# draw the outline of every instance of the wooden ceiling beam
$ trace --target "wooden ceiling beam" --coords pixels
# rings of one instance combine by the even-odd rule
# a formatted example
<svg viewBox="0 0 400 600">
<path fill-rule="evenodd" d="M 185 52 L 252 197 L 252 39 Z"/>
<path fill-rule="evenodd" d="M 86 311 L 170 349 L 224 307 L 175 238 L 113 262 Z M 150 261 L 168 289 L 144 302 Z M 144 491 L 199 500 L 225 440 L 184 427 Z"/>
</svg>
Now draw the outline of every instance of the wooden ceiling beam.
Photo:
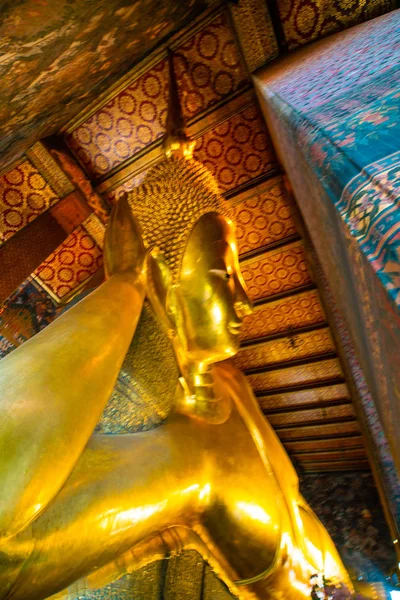
<svg viewBox="0 0 400 600">
<path fill-rule="evenodd" d="M 245 183 L 230 190 L 225 191 L 221 194 L 224 199 L 230 200 L 236 197 L 242 193 L 258 186 L 262 183 L 277 176 L 282 174 L 281 168 L 274 168 L 276 167 L 270 169 L 266 172 Z"/>
<path fill-rule="evenodd" d="M 307 463 L 300 463 L 301 468 L 306 471 L 314 470 L 320 470 L 321 473 L 328 469 L 331 470 L 351 470 L 363 468 L 364 469 L 370 469 L 370 465 L 368 459 L 360 459 L 348 460 L 348 459 L 329 461 L 315 461 Z"/>
<path fill-rule="evenodd" d="M 271 295 L 267 297 L 258 299 L 253 302 L 253 306 L 256 307 L 263 306 L 270 303 L 275 302 L 278 300 L 286 299 L 290 297 L 294 297 L 305 292 L 317 290 L 315 283 L 310 283 L 275 294 Z"/>
<path fill-rule="evenodd" d="M 319 402 L 310 403 L 306 403 L 289 407 L 272 409 L 268 410 L 263 410 L 263 414 L 267 417 L 271 415 L 275 416 L 281 414 L 285 414 L 296 413 L 300 411 L 308 410 L 329 408 L 342 406 L 347 405 L 352 405 L 351 397 L 346 397 L 335 400 Z"/>
<path fill-rule="evenodd" d="M 340 384 L 347 383 L 344 377 L 340 376 L 333 379 L 331 379 L 309 383 L 291 386 L 286 386 L 282 388 L 275 388 L 271 390 L 261 390 L 255 392 L 255 396 L 258 398 L 295 392 L 298 391 L 303 391 L 316 389 L 324 387 L 334 386 Z"/>
<path fill-rule="evenodd" d="M 290 445 L 297 443 L 308 443 L 323 442 L 325 443 L 331 441 L 331 442 L 347 440 L 352 439 L 359 439 L 363 444 L 363 440 L 360 432 L 353 432 L 349 433 L 340 433 L 330 434 L 322 436 L 312 436 L 305 438 L 294 438 L 288 439 L 284 441 L 284 445 L 287 446 L 290 452 Z"/>
<path fill-rule="evenodd" d="M 337 425 L 353 422 L 354 423 L 358 423 L 357 419 L 353 416 L 347 416 L 345 417 L 341 417 L 328 419 L 318 422 L 306 422 L 298 423 L 287 425 L 287 424 L 279 426 L 279 425 L 274 427 L 275 431 L 279 434 L 280 432 L 287 431 L 292 431 L 299 428 L 304 429 L 318 426 Z M 292 439 L 289 441 L 293 441 Z"/>
<path fill-rule="evenodd" d="M 241 264 L 246 263 L 247 261 L 256 257 L 261 257 L 268 254 L 271 251 L 278 249 L 283 248 L 293 243 L 301 240 L 301 236 L 297 233 L 280 239 L 265 245 L 254 249 L 239 256 L 239 260 Z"/>
<path fill-rule="evenodd" d="M 326 454 L 348 454 L 354 451 L 359 451 L 361 450 L 365 452 L 365 447 L 361 441 L 359 446 L 331 449 L 315 448 L 309 450 L 293 451 L 289 452 L 291 456 L 295 456 L 299 460 L 301 460 L 302 455 L 313 455 L 317 456 L 321 454 L 325 455 Z"/>
<path fill-rule="evenodd" d="M 278 4 L 278 0 L 267 0 L 267 5 L 268 7 L 272 25 L 277 43 L 279 52 L 279 54 L 286 54 L 288 51 L 288 46 L 283 26 Z"/>
<path fill-rule="evenodd" d="M 257 338 L 248 339 L 241 342 L 241 348 L 245 348 L 253 346 L 257 346 L 264 343 L 272 341 L 278 341 L 290 337 L 294 337 L 301 334 L 305 333 L 309 333 L 323 329 L 329 329 L 329 325 L 325 322 L 296 328 L 289 329 L 284 332 L 280 332 Z"/>
<path fill-rule="evenodd" d="M 244 373 L 247 376 L 267 373 L 273 371 L 281 371 L 290 368 L 312 364 L 321 362 L 332 359 L 337 358 L 337 352 L 332 351 L 322 354 L 311 357 L 306 357 L 298 359 L 286 361 L 279 362 L 264 366 L 245 370 Z"/>
</svg>

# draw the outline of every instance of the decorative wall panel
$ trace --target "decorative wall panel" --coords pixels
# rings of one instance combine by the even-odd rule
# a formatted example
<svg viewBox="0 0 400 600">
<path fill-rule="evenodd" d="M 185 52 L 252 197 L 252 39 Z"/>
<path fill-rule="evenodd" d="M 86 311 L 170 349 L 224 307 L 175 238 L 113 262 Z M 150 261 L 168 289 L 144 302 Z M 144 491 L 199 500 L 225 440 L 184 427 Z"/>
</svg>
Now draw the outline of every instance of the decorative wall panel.
<svg viewBox="0 0 400 600">
<path fill-rule="evenodd" d="M 320 355 L 331 352 L 335 349 L 332 338 L 328 328 L 326 329 L 289 336 L 282 339 L 274 340 L 264 343 L 242 348 L 239 352 L 232 360 L 233 364 L 238 368 L 242 370 L 258 368 L 266 365 Z"/>
<path fill-rule="evenodd" d="M 263 183 L 252 189 L 244 192 L 232 202 L 232 213 L 236 226 L 236 233 L 240 255 L 251 251 L 281 239 L 297 233 L 292 217 L 292 205 L 285 197 L 283 191 L 283 184 L 281 178 L 276 178 L 273 183 Z"/>
<path fill-rule="evenodd" d="M 310 364 L 306 364 L 300 367 L 290 367 L 283 369 L 271 371 L 264 373 L 249 375 L 248 378 L 252 386 L 255 391 L 268 390 L 306 384 L 307 383 L 326 381 L 342 376 L 342 372 L 339 360 L 337 358 Z"/>
<path fill-rule="evenodd" d="M 321 304 L 316 290 L 303 293 L 291 298 L 287 298 L 283 300 L 278 300 L 256 308 L 252 315 L 244 318 L 242 334 L 242 340 L 255 339 L 261 337 L 288 331 L 292 329 L 326 322 L 326 318 L 323 312 Z"/>
<path fill-rule="evenodd" d="M 163 60 L 112 99 L 70 134 L 66 139 L 72 150 L 90 176 L 96 179 L 104 175 L 162 136 L 165 130 L 168 76 L 167 60 Z"/>
<path fill-rule="evenodd" d="M 96 178 L 101 177 L 165 134 L 168 81 L 168 62 L 164 59 L 151 68 L 125 88 L 70 134 L 67 139 L 72 149 L 90 175 Z M 216 19 L 181 45 L 178 49 L 175 64 L 182 101 L 182 110 L 186 120 L 208 109 L 213 105 L 236 91 L 247 82 L 246 74 L 240 60 L 240 55 L 231 29 L 224 15 L 219 15 Z"/>
<path fill-rule="evenodd" d="M 293 392 L 287 392 L 283 394 L 270 395 L 258 398 L 258 401 L 263 411 L 267 412 L 271 410 L 276 410 L 304 405 L 315 404 L 350 399 L 350 391 L 345 383 L 330 386 Z"/>
<path fill-rule="evenodd" d="M 284 442 L 291 439 L 295 440 L 310 437 L 323 437 L 345 435 L 359 433 L 360 429 L 358 424 L 355 420 L 350 422 L 337 424 L 338 423 L 330 424 L 326 424 L 307 426 L 301 426 L 291 429 L 279 429 L 279 438 Z"/>
<path fill-rule="evenodd" d="M 249 296 L 252 300 L 257 300 L 311 283 L 310 276 L 307 267 L 307 263 L 302 245 L 297 244 L 296 246 L 291 245 L 289 248 L 279 251 L 268 252 L 260 257 L 242 264 L 241 269 L 246 285 Z"/>
<path fill-rule="evenodd" d="M 34 278 L 40 283 L 57 302 L 59 302 L 94 273 L 102 264 L 102 254 L 100 249 L 94 240 L 87 232 L 83 226 L 79 226 L 64 242 L 33 274 Z"/>
<path fill-rule="evenodd" d="M 339 406 L 320 408 L 316 408 L 288 413 L 272 414 L 267 417 L 273 427 L 288 425 L 309 423 L 327 420 L 332 420 L 349 417 L 355 417 L 354 409 L 351 404 Z"/>
<path fill-rule="evenodd" d="M 199 32 L 179 46 L 177 50 L 176 70 L 182 103 L 182 111 L 186 122 L 194 116 L 207 110 L 220 101 L 238 90 L 246 84 L 248 79 L 235 38 L 234 33 L 226 15 L 221 14 L 208 25 Z"/>
<path fill-rule="evenodd" d="M 226 192 L 246 183 L 257 177 L 275 169 L 277 165 L 275 154 L 272 147 L 272 143 L 266 130 L 265 124 L 255 105 L 247 108 L 206 133 L 197 140 L 194 157 L 205 165 L 215 177 L 222 192 Z"/>
<path fill-rule="evenodd" d="M 58 315 L 58 308 L 47 293 L 29 278 L 22 283 L 0 308 L 0 359 L 47 326 Z"/>
<path fill-rule="evenodd" d="M 396 8 L 396 0 L 390 0 L 338 0 L 279 0 L 278 5 L 286 38 L 290 49 L 310 42 L 319 38 L 350 27 Z"/>
<path fill-rule="evenodd" d="M 43 177 L 28 159 L 23 161 L 6 173 L 0 176 L 0 245 L 8 239 L 56 202 L 58 201 L 58 197 Z"/>
</svg>

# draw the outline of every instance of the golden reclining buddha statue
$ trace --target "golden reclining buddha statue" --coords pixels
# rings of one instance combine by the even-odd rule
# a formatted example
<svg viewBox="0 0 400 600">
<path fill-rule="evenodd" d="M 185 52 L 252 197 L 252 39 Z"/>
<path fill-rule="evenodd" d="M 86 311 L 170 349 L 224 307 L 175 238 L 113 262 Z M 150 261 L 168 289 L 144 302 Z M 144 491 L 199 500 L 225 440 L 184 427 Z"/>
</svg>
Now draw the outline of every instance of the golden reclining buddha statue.
<svg viewBox="0 0 400 600">
<path fill-rule="evenodd" d="M 1 361 L 0 440 L 0 599 L 36 600 L 52 596 L 76 581 L 119 563 L 128 556 L 139 565 L 161 556 L 167 545 L 196 549 L 207 559 L 234 594 L 244 599 L 292 599 L 311 598 L 310 577 L 319 572 L 343 589 L 352 587 L 329 535 L 300 494 L 297 475 L 283 447 L 261 412 L 244 375 L 223 361 L 238 352 L 242 317 L 252 311 L 240 272 L 233 225 L 211 173 L 191 157 L 191 144 L 181 135 L 171 135 L 165 160 L 149 172 L 144 183 L 115 205 L 107 228 L 104 249 L 106 281 L 46 328 Z M 110 396 L 144 308 L 151 309 L 166 333 L 176 361 L 174 404 L 167 419 L 159 427 L 135 434 L 109 435 L 93 433 Z M 158 352 L 151 348 L 144 369 L 148 378 L 156 380 L 160 368 Z M 156 383 L 161 395 L 163 382 Z"/>
</svg>

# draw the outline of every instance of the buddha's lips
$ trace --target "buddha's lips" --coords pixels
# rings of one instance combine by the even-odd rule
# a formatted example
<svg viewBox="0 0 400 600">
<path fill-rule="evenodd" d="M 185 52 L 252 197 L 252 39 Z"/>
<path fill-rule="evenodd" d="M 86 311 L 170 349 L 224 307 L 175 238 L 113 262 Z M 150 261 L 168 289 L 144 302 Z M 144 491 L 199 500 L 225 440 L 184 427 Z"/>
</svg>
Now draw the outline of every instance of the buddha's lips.
<svg viewBox="0 0 400 600">
<path fill-rule="evenodd" d="M 242 322 L 230 322 L 228 325 L 228 329 L 230 332 L 231 333 L 235 335 L 239 335 L 242 326 Z"/>
</svg>

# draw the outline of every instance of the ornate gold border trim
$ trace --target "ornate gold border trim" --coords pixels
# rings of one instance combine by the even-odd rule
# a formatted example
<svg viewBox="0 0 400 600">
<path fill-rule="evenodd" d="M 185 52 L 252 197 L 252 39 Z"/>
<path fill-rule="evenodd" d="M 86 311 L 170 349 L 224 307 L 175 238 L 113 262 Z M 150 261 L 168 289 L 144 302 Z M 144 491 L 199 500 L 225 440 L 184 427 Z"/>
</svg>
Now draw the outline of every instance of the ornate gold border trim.
<svg viewBox="0 0 400 600">
<path fill-rule="evenodd" d="M 75 190 L 75 186 L 71 182 L 64 172 L 51 155 L 43 143 L 39 141 L 26 151 L 26 156 L 51 187 L 60 200 L 62 199 Z"/>
<path fill-rule="evenodd" d="M 230 4 L 229 9 L 236 34 L 249 72 L 251 73 L 279 55 L 279 50 L 267 4 L 258 0 L 241 0 L 236 4 Z"/>
</svg>

